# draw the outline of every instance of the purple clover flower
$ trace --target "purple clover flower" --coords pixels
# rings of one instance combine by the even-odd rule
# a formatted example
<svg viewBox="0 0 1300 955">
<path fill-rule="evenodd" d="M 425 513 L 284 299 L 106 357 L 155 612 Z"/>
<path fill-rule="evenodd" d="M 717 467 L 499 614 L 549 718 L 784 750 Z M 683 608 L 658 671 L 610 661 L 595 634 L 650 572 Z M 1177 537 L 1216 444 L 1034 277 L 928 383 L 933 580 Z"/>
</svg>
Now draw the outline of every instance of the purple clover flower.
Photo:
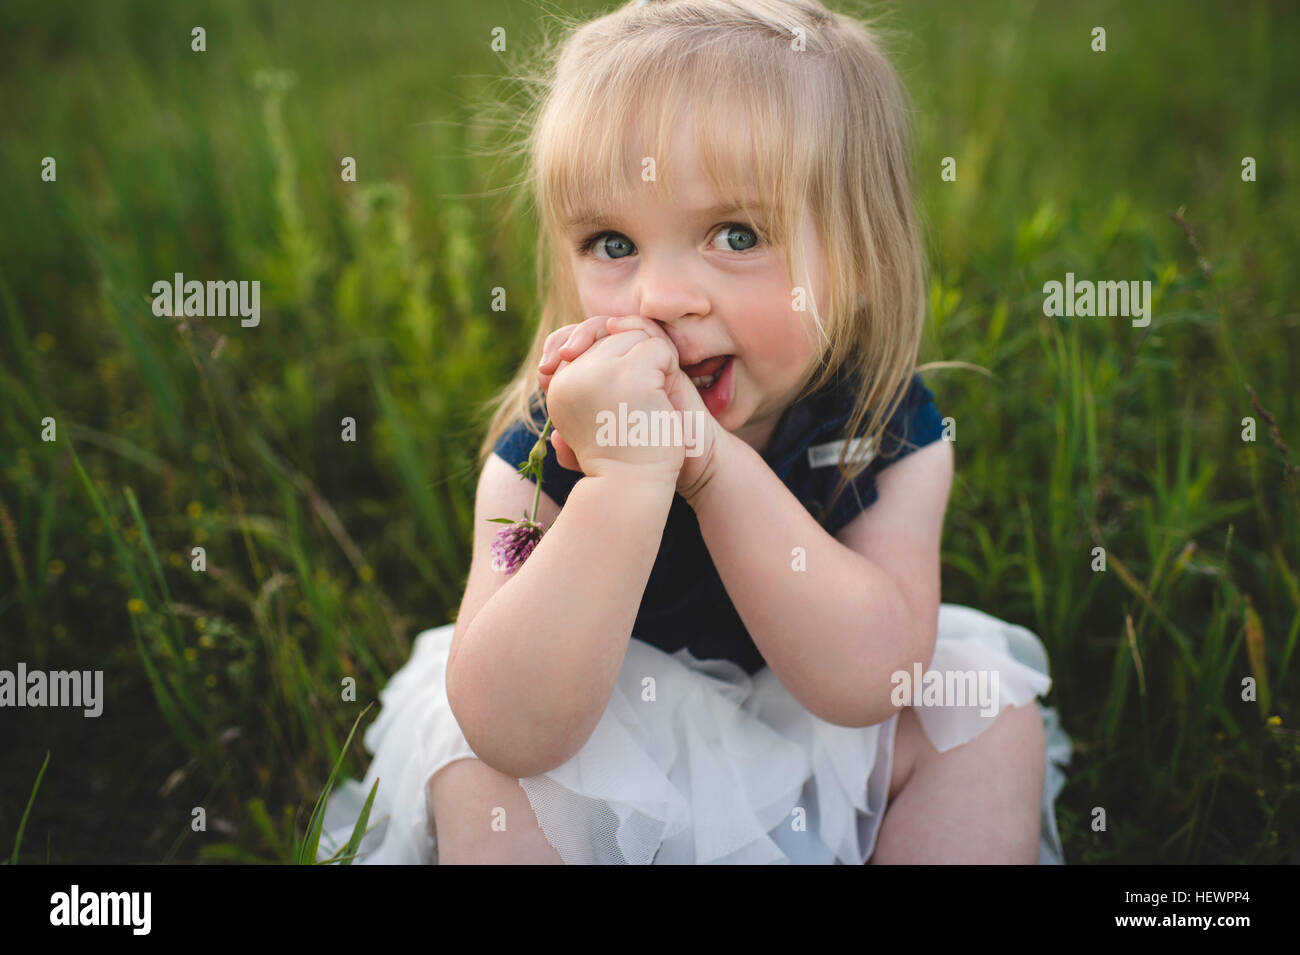
<svg viewBox="0 0 1300 955">
<path fill-rule="evenodd" d="M 514 573 L 528 557 L 541 539 L 544 530 L 541 525 L 531 520 L 527 519 L 510 524 L 499 530 L 491 546 L 492 562 L 492 570 L 509 574 Z"/>
<path fill-rule="evenodd" d="M 540 436 L 530 453 L 529 458 L 518 466 L 521 478 L 533 477 L 536 484 L 532 513 L 531 517 L 526 514 L 522 520 L 516 521 L 506 518 L 493 518 L 489 520 L 509 525 L 497 532 L 491 547 L 492 567 L 494 571 L 512 574 L 525 562 L 546 530 L 536 519 L 543 478 L 543 467 L 546 456 L 546 439 L 552 427 L 549 416 Z"/>
</svg>

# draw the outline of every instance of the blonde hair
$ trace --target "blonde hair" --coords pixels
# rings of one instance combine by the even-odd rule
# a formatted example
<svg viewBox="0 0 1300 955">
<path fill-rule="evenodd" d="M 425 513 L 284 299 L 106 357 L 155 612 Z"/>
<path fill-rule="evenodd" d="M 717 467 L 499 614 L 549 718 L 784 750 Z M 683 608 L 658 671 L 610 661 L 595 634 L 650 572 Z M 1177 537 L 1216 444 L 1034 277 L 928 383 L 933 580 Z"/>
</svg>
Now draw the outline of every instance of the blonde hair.
<svg viewBox="0 0 1300 955">
<path fill-rule="evenodd" d="M 519 418 L 538 434 L 532 415 L 541 397 L 535 373 L 547 335 L 563 325 L 582 320 L 563 225 L 577 215 L 618 206 L 632 189 L 671 183 L 667 144 L 681 123 L 691 123 L 703 170 L 720 199 L 742 206 L 745 195 L 755 190 L 765 205 L 761 234 L 785 248 L 792 288 L 807 271 L 798 229 L 806 202 L 821 234 L 830 295 L 827 303 L 814 301 L 811 280 L 804 280 L 817 347 L 796 401 L 842 374 L 851 375 L 857 397 L 842 437 L 869 439 L 874 449 L 915 372 L 925 314 L 925 261 L 911 178 L 909 106 L 906 93 L 872 29 L 857 19 L 830 11 L 816 0 L 638 0 L 587 23 L 567 23 L 563 41 L 543 47 L 544 69 L 527 81 L 530 88 L 526 184 L 538 211 L 537 279 L 540 320 L 527 356 L 512 381 L 488 402 L 491 418 L 479 455 L 484 463 L 502 432 Z M 835 499 L 867 464 L 845 459 L 853 445 L 846 442 Z M 641 182 L 642 156 L 656 156 L 657 173 L 651 183 Z M 628 131 L 648 137 L 648 145 L 623 138 Z M 748 122 L 717 122 L 719 115 Z"/>
</svg>

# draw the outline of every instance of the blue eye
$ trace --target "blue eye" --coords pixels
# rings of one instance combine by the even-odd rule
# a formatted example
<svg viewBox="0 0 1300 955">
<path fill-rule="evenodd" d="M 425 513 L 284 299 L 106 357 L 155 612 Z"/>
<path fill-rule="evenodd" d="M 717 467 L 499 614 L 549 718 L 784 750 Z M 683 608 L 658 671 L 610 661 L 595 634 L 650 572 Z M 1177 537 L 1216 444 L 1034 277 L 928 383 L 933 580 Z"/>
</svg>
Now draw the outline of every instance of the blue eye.
<svg viewBox="0 0 1300 955">
<path fill-rule="evenodd" d="M 745 251 L 754 246 L 758 240 L 758 235 L 753 229 L 736 223 L 726 224 L 719 232 L 720 237 L 730 231 L 734 230 L 752 237 L 752 241 L 742 236 L 739 248 L 732 244 L 732 239 L 728 238 L 728 248 L 722 251 Z"/>
<path fill-rule="evenodd" d="M 620 233 L 614 232 L 605 232 L 593 235 L 582 242 L 579 247 L 579 254 L 590 254 L 593 248 L 602 248 L 608 254 L 604 256 L 596 255 L 597 258 L 619 259 L 631 254 L 632 244 L 627 238 Z M 621 250 L 621 254 L 612 254 Z"/>
</svg>

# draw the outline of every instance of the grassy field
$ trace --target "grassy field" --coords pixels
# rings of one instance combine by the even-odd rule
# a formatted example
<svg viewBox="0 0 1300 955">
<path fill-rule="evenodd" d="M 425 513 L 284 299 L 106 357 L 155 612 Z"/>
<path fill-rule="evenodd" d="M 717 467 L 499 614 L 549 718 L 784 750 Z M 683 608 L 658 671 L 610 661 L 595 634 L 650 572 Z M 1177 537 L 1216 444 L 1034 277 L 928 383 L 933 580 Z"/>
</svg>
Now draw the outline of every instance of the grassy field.
<svg viewBox="0 0 1300 955">
<path fill-rule="evenodd" d="M 504 192 L 519 170 L 483 158 L 506 61 L 490 49 L 492 27 L 504 26 L 514 54 L 541 40 L 542 4 L 485 2 L 95 4 L 59 1 L 8 5 L 0 18 L 0 171 L 0 668 L 104 670 L 107 700 L 98 720 L 57 709 L 0 711 L 0 854 L 7 858 L 47 752 L 50 757 L 24 828 L 18 862 L 293 861 L 310 812 L 355 720 L 405 659 L 415 632 L 449 620 L 461 597 L 471 539 L 479 403 L 516 367 L 534 318 L 533 221 L 506 220 Z M 980 364 L 926 373 L 942 413 L 956 419 L 957 474 L 944 537 L 944 597 L 1028 626 L 1052 655 L 1054 705 L 1077 746 L 1057 815 L 1069 863 L 1271 863 L 1300 861 L 1300 517 L 1300 320 L 1295 263 L 1300 260 L 1300 10 L 1283 3 L 922 3 L 899 4 L 888 19 L 916 108 L 919 182 L 934 268 L 925 360 Z M 151 285 L 173 276 L 261 280 L 261 322 L 154 317 Z M 1072 272 L 1080 279 L 1151 280 L 1153 321 L 1044 317 L 1042 285 Z M 368 759 L 354 738 L 342 768 L 360 777 Z M 358 182 L 340 180 L 341 157 L 355 157 Z M 207 573 L 191 571 L 191 547 L 206 548 Z M 1090 49 L 1093 26 L 1107 29 L 1106 52 Z M 191 51 L 192 27 L 206 28 L 206 52 Z M 356 678 L 356 701 L 339 701 L 343 678 Z M 492 288 L 507 290 L 508 311 L 491 310 Z M 357 441 L 340 440 L 342 418 L 355 418 Z M 194 807 L 206 810 L 207 832 L 190 831 Z M 939 177 L 946 156 L 957 159 L 956 182 Z M 1242 181 L 1242 157 L 1256 159 L 1256 181 Z M 45 156 L 57 161 L 55 182 L 40 178 Z M 1244 678 L 1256 680 L 1257 700 L 1242 700 Z"/>
</svg>

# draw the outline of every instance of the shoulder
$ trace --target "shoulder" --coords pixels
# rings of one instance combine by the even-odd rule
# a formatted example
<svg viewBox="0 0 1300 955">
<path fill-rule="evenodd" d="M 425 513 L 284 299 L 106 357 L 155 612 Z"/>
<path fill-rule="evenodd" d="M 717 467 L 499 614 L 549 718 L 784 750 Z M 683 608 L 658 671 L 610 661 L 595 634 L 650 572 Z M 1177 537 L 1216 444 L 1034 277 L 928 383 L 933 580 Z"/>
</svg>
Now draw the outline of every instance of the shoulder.
<svg viewBox="0 0 1300 955">
<path fill-rule="evenodd" d="M 885 547 L 892 548 L 908 538 L 937 548 L 954 475 L 955 457 L 952 441 L 934 440 L 896 460 L 871 477 L 872 504 L 847 520 L 834 536 L 855 550 L 866 553 L 861 545 L 869 541 L 886 541 Z"/>
<path fill-rule="evenodd" d="M 887 474 L 900 467 L 905 459 L 935 444 L 943 444 L 944 425 L 933 394 L 917 373 L 904 384 L 896 406 L 875 443 L 853 443 L 851 452 L 859 461 L 866 459 L 865 467 L 841 489 L 839 470 L 835 463 L 845 441 L 839 440 L 809 448 L 808 463 L 814 484 L 821 491 L 817 496 L 823 498 L 824 524 L 833 535 L 876 504 L 879 494 L 879 484 Z M 836 420 L 842 424 L 847 422 L 857 396 L 853 382 L 837 387 L 834 397 Z M 942 467 L 941 451 L 928 454 L 920 468 Z M 951 472 L 951 455 L 948 455 L 948 467 Z"/>
<path fill-rule="evenodd" d="M 890 418 L 881 441 L 877 465 L 878 470 L 923 447 L 927 446 L 941 438 L 943 434 L 943 420 L 937 407 L 933 393 L 916 372 L 907 385 L 900 403 Z"/>
<path fill-rule="evenodd" d="M 859 482 L 871 497 L 871 505 L 845 523 L 844 530 L 853 535 L 851 528 L 886 524 L 914 527 L 937 536 L 946 506 L 954 471 L 954 453 L 951 442 L 944 439 L 944 425 L 933 393 L 915 373 L 906 386 L 901 400 L 887 422 L 875 453 Z"/>
</svg>

